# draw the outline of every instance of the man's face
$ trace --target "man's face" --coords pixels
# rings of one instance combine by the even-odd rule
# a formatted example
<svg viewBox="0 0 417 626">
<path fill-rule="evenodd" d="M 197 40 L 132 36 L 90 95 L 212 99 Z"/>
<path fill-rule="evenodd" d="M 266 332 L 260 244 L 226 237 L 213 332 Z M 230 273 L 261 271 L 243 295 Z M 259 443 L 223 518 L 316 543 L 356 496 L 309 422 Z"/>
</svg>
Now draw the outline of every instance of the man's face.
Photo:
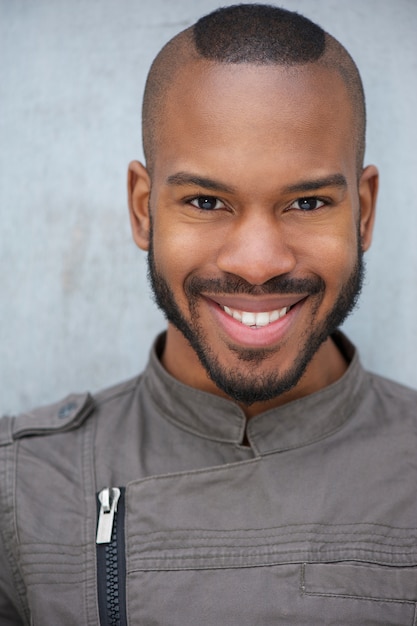
<svg viewBox="0 0 417 626">
<path fill-rule="evenodd" d="M 219 390 L 243 404 L 269 400 L 308 380 L 317 380 L 317 368 L 326 369 L 326 356 L 314 357 L 329 336 L 351 310 L 360 288 L 362 276 L 362 245 L 369 245 L 371 222 L 366 214 L 361 221 L 351 109 L 340 77 L 315 65 L 289 71 L 275 66 L 225 65 L 200 62 L 184 69 L 169 91 L 158 136 L 149 205 L 152 227 L 149 249 L 149 272 L 157 301 L 170 321 L 164 360 L 169 370 L 182 381 L 211 391 L 206 374 Z"/>
</svg>

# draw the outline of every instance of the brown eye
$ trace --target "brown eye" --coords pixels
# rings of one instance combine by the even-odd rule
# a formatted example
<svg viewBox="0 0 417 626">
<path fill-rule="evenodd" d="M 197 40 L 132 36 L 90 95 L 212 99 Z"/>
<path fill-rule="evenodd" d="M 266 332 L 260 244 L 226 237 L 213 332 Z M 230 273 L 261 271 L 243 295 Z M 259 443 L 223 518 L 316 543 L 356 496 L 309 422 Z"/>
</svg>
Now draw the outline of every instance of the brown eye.
<svg viewBox="0 0 417 626">
<path fill-rule="evenodd" d="M 212 210 L 215 208 L 216 204 L 216 198 L 212 197 L 199 197 L 197 200 L 199 207 L 200 208 L 206 210 Z"/>
<path fill-rule="evenodd" d="M 319 208 L 319 206 L 323 206 L 324 203 L 317 198 L 313 197 L 308 197 L 304 198 L 301 198 L 296 201 L 296 205 L 297 203 L 299 208 L 300 209 L 304 211 L 311 211 L 315 209 Z"/>
<path fill-rule="evenodd" d="M 198 196 L 191 201 L 191 204 L 202 210 L 211 211 L 220 208 L 224 206 L 216 197 L 208 196 Z"/>
</svg>

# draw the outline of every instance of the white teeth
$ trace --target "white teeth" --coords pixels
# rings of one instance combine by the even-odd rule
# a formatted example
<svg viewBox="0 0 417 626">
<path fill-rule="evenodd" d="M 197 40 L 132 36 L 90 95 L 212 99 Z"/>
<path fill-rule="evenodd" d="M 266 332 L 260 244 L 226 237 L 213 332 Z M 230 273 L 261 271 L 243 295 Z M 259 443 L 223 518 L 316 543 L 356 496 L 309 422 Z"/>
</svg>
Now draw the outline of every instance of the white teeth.
<svg viewBox="0 0 417 626">
<path fill-rule="evenodd" d="M 270 322 L 270 317 L 269 313 L 265 312 L 260 312 L 255 315 L 256 321 L 256 326 L 265 326 L 269 324 Z"/>
<path fill-rule="evenodd" d="M 286 307 L 282 308 L 279 312 L 279 316 L 280 318 L 284 316 L 289 311 L 291 307 Z"/>
<path fill-rule="evenodd" d="M 271 312 L 270 317 L 270 322 L 276 321 L 280 316 L 280 312 L 279 310 L 275 310 Z"/>
<path fill-rule="evenodd" d="M 242 313 L 240 312 L 241 311 L 233 310 L 232 314 L 233 318 L 240 322 L 242 322 Z"/>
<path fill-rule="evenodd" d="M 252 312 L 240 311 L 231 308 L 227 306 L 222 306 L 223 310 L 229 315 L 238 321 L 249 327 L 257 328 L 266 326 L 284 316 L 289 311 L 291 307 L 284 307 L 278 310 L 274 310 L 270 312 L 260 312 L 256 313 Z"/>
<path fill-rule="evenodd" d="M 256 314 L 251 312 L 247 312 L 246 311 L 242 312 L 242 320 L 241 320 L 244 325 L 251 326 L 256 325 Z"/>
</svg>

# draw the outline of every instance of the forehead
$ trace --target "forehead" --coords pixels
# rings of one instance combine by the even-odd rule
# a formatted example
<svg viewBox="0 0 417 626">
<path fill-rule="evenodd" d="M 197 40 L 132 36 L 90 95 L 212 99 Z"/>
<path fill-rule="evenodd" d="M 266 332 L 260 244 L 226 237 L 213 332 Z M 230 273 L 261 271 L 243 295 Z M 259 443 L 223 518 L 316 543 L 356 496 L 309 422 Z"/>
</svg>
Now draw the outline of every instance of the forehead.
<svg viewBox="0 0 417 626">
<path fill-rule="evenodd" d="M 250 163 L 272 161 L 279 167 L 280 162 L 288 164 L 294 158 L 300 167 L 300 157 L 310 162 L 318 170 L 326 159 L 337 159 L 355 164 L 355 145 L 353 129 L 353 112 L 345 85 L 337 72 L 315 63 L 287 68 L 275 65 L 228 64 L 196 60 L 186 64 L 177 73 L 165 94 L 163 109 L 160 113 L 156 142 L 156 164 L 178 166 L 178 161 L 197 161 L 204 166 L 206 161 L 226 168 L 233 160 L 237 168 L 248 167 Z"/>
</svg>

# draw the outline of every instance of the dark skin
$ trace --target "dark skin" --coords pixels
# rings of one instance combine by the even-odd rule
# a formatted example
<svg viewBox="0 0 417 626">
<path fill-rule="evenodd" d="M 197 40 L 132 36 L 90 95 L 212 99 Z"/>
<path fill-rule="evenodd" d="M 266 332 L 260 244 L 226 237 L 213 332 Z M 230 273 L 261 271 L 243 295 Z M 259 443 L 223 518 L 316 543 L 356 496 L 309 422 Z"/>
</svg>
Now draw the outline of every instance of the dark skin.
<svg viewBox="0 0 417 626">
<path fill-rule="evenodd" d="M 339 74 L 316 63 L 287 70 L 280 66 L 225 65 L 194 59 L 183 65 L 166 94 L 163 118 L 156 137 L 152 179 L 144 166 L 134 161 L 129 166 L 129 207 L 134 240 L 141 249 L 148 250 L 150 238 L 150 210 L 153 219 L 155 265 L 170 287 L 183 317 L 200 335 L 225 372 L 235 371 L 243 381 L 288 372 L 309 340 L 310 333 L 325 320 L 356 266 L 359 233 L 361 249 L 367 250 L 371 242 L 379 172 L 371 165 L 363 170 L 358 181 L 352 107 Z M 271 399 L 242 407 L 248 417 L 317 391 L 341 378 L 348 364 L 330 337 L 323 342 L 292 389 Z M 169 373 L 185 384 L 218 395 L 226 395 L 211 380 L 192 347 L 179 330 L 169 322 L 162 362 Z M 254 295 L 202 293 L 191 311 L 185 286 L 193 277 L 222 280 L 229 275 L 240 278 L 255 288 Z M 321 295 L 308 293 L 258 294 L 256 288 L 276 276 L 288 276 L 295 279 L 318 279 L 325 284 Z M 254 329 L 233 318 L 231 314 L 280 312 L 287 307 L 293 307 L 277 320 Z M 241 358 L 252 353 L 253 360 Z"/>
</svg>

